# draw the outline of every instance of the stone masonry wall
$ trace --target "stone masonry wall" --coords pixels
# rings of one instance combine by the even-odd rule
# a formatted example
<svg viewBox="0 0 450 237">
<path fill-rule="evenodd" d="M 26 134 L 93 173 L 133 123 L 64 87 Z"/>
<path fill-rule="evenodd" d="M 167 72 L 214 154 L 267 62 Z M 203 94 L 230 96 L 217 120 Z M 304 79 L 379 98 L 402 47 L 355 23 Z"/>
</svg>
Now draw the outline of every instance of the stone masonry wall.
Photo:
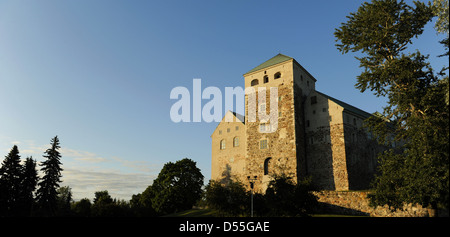
<svg viewBox="0 0 450 237">
<path fill-rule="evenodd" d="M 247 159 L 246 174 L 252 176 L 256 175 L 259 178 L 255 184 L 255 192 L 264 192 L 270 180 L 270 176 L 281 171 L 295 179 L 297 175 L 297 168 L 296 155 L 294 117 L 292 111 L 294 110 L 293 97 L 293 89 L 292 82 L 288 82 L 288 85 L 280 84 L 278 87 L 278 94 L 282 95 L 282 99 L 278 103 L 278 108 L 282 115 L 278 120 L 278 126 L 276 132 L 268 133 L 264 133 L 260 132 L 260 121 L 258 117 L 256 122 L 250 122 L 246 121 L 246 130 L 247 148 L 246 146 Z M 269 174 L 264 174 L 264 166 L 265 160 L 270 158 L 269 167 Z M 267 140 L 267 148 L 263 149 L 260 148 L 260 140 Z M 266 106 L 268 111 L 270 108 L 270 96 L 267 90 Z M 246 112 L 248 107 L 252 102 L 246 103 Z"/>
<path fill-rule="evenodd" d="M 413 204 L 404 205 L 403 210 L 396 210 L 390 209 L 387 205 L 383 207 L 379 206 L 375 208 L 369 206 L 369 199 L 366 197 L 369 192 L 339 191 L 320 191 L 313 194 L 317 196 L 320 203 L 318 213 L 329 213 L 352 215 L 379 217 L 425 217 L 430 216 L 430 210 L 419 205 L 411 205 Z M 446 215 L 448 216 L 448 210 Z"/>
<path fill-rule="evenodd" d="M 307 173 L 306 150 L 306 135 L 305 130 L 304 107 L 304 99 L 302 89 L 298 85 L 294 84 L 294 105 L 295 111 L 294 109 L 295 123 L 295 142 L 296 147 L 297 179 L 299 180 L 303 178 L 307 177 Z"/>
<path fill-rule="evenodd" d="M 311 175 L 313 179 L 313 185 L 320 190 L 348 190 L 349 187 L 346 158 L 344 133 L 343 124 L 337 124 L 333 125 L 317 128 L 313 133 L 312 131 L 307 133 L 307 137 L 309 141 L 307 144 L 307 155 L 308 175 Z"/>
<path fill-rule="evenodd" d="M 245 174 L 252 177 L 257 175 L 257 180 L 254 186 L 254 191 L 264 193 L 270 181 L 270 177 L 283 173 L 297 180 L 297 161 L 295 123 L 295 115 L 293 69 L 293 61 L 286 62 L 272 66 L 245 76 L 246 85 L 246 89 L 251 86 L 250 82 L 254 80 L 259 80 L 259 84 L 251 87 L 255 89 L 254 93 L 249 93 L 245 95 L 245 108 L 246 114 L 245 118 L 246 134 L 246 165 Z M 269 121 L 260 118 L 259 110 L 268 115 L 270 110 L 270 117 Z M 250 121 L 249 111 L 257 111 L 256 121 Z M 261 94 L 261 100 L 265 96 L 259 92 L 261 87 L 266 87 L 265 102 L 259 100 Z M 271 94 L 271 88 L 277 88 L 277 94 Z M 274 74 L 281 73 L 281 77 L 275 79 Z M 249 183 L 246 179 L 244 183 Z M 265 143 L 266 145 L 260 146 Z"/>
</svg>

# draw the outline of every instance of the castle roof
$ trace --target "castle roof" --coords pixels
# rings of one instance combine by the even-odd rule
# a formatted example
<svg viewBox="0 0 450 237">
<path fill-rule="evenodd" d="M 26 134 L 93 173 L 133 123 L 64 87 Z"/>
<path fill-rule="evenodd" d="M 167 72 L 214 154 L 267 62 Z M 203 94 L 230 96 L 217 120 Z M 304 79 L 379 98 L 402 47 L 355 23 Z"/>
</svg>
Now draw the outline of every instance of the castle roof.
<svg viewBox="0 0 450 237">
<path fill-rule="evenodd" d="M 325 94 L 320 92 L 316 90 L 316 94 L 317 93 L 323 96 L 341 106 L 345 109 L 344 110 L 351 112 L 351 113 L 359 115 L 365 118 L 372 116 L 371 114 L 358 108 L 341 101 Z"/>
<path fill-rule="evenodd" d="M 294 58 L 289 57 L 280 53 L 266 61 L 258 66 L 252 69 L 243 75 L 257 71 L 270 66 L 293 59 Z"/>
<path fill-rule="evenodd" d="M 228 110 L 225 114 L 221 121 L 216 127 L 212 134 L 210 135 L 212 136 L 222 122 L 238 122 L 244 124 L 245 124 L 245 116 L 235 112 Z"/>
</svg>

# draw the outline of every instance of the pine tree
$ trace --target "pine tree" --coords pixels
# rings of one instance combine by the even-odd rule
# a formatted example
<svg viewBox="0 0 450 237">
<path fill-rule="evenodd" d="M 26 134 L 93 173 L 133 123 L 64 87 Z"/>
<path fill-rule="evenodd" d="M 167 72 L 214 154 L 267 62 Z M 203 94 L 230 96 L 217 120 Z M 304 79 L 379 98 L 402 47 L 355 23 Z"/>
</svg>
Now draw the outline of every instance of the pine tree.
<svg viewBox="0 0 450 237">
<path fill-rule="evenodd" d="M 1 188 L 0 201 L 1 210 L 3 215 L 15 215 L 19 207 L 21 186 L 22 168 L 20 164 L 20 157 L 18 148 L 15 144 L 10 152 L 5 158 L 0 169 L 0 184 Z"/>
<path fill-rule="evenodd" d="M 38 176 L 36 168 L 36 161 L 31 158 L 33 157 L 28 157 L 25 161 L 24 165 L 23 166 L 23 170 L 21 187 L 22 185 L 21 192 L 21 209 L 22 215 L 30 215 L 34 201 L 33 192 L 35 191 L 38 180 Z"/>
<path fill-rule="evenodd" d="M 55 215 L 57 206 L 57 198 L 59 185 L 61 176 L 61 171 L 63 171 L 60 160 L 61 156 L 60 152 L 58 151 L 60 148 L 59 144 L 59 140 L 56 135 L 51 141 L 51 148 L 47 149 L 43 157 L 47 159 L 39 165 L 42 166 L 41 170 L 44 174 L 44 175 L 39 183 L 39 188 L 37 192 L 37 203 L 40 209 L 42 215 L 47 216 L 51 216 Z"/>
</svg>

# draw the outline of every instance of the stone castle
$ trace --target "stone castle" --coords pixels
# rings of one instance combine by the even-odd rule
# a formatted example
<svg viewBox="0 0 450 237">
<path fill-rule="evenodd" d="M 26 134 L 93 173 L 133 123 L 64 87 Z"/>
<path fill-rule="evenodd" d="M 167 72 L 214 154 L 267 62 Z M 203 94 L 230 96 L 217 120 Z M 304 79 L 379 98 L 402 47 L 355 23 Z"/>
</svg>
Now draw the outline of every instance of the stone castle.
<svg viewBox="0 0 450 237">
<path fill-rule="evenodd" d="M 305 177 L 311 177 L 313 185 L 319 190 L 358 190 L 368 188 L 376 171 L 376 154 L 386 148 L 379 145 L 363 127 L 363 120 L 372 115 L 362 110 L 315 90 L 316 79 L 294 59 L 283 54 L 279 54 L 270 59 L 244 74 L 245 88 L 252 87 L 267 87 L 266 102 L 263 109 L 269 111 L 270 105 L 270 87 L 278 87 L 278 123 L 277 128 L 274 132 L 268 133 L 261 132 L 271 125 L 257 117 L 255 121 L 248 121 L 249 106 L 254 106 L 246 92 L 245 99 L 245 116 L 228 111 L 211 136 L 212 140 L 212 162 L 211 179 L 218 180 L 229 178 L 237 179 L 249 188 L 248 176 L 252 177 L 256 176 L 254 187 L 255 192 L 264 192 L 269 182 L 274 175 L 286 174 L 296 181 Z M 261 105 L 257 105 L 256 110 L 262 109 Z"/>
</svg>

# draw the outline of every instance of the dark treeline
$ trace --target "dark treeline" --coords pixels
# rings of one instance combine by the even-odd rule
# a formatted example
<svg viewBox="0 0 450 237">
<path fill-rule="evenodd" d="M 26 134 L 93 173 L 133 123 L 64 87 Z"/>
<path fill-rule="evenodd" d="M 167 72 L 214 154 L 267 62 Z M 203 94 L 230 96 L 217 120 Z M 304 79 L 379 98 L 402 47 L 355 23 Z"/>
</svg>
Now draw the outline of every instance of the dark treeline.
<svg viewBox="0 0 450 237">
<path fill-rule="evenodd" d="M 9 153 L 2 162 L 0 169 L 0 216 L 56 216 L 60 205 L 58 191 L 62 169 L 60 160 L 61 156 L 59 150 L 60 149 L 58 136 L 55 136 L 51 141 L 51 147 L 45 151 L 43 157 L 47 159 L 40 164 L 43 177 L 39 177 L 36 168 L 36 162 L 32 157 L 28 157 L 22 165 L 18 148 L 15 144 Z"/>
<path fill-rule="evenodd" d="M 67 186 L 60 187 L 62 167 L 59 140 L 56 135 L 51 141 L 51 147 L 45 151 L 43 156 L 45 160 L 39 165 L 32 157 L 28 157 L 22 162 L 18 148 L 15 144 L 3 161 L 0 168 L 0 217 L 35 216 L 56 217 L 149 217 L 162 216 L 190 209 L 194 206 L 198 206 L 211 209 L 219 216 L 250 216 L 250 192 L 246 190 L 242 183 L 229 179 L 218 182 L 212 180 L 205 188 L 203 184 L 204 178 L 195 162 L 187 158 L 174 162 L 166 163 L 155 180 L 141 193 L 133 195 L 130 201 L 120 200 L 112 197 L 107 190 L 97 191 L 92 202 L 87 197 L 75 202 L 72 198 L 71 188 Z M 310 193 L 309 182 L 305 181 L 295 184 L 289 177 L 282 176 L 273 178 L 265 194 L 254 194 L 255 216 L 305 216 L 317 202 L 314 196 Z M 37 167 L 38 165 L 43 177 L 38 176 Z"/>
</svg>

